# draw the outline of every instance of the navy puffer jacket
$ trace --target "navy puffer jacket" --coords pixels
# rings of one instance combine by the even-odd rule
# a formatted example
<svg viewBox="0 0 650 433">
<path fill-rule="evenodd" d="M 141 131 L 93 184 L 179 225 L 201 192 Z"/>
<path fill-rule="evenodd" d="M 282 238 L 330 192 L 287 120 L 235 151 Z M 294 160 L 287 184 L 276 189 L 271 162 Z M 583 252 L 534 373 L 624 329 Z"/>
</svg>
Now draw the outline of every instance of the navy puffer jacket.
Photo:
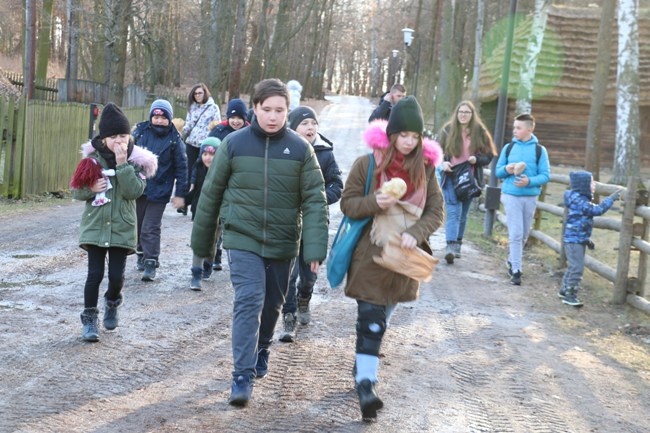
<svg viewBox="0 0 650 433">
<path fill-rule="evenodd" d="M 175 184 L 176 184 L 175 197 L 186 197 L 188 188 L 187 181 L 188 177 L 187 173 L 188 167 L 185 145 L 175 127 L 171 125 L 162 133 L 161 127 L 154 127 L 148 120 L 137 124 L 132 135 L 136 144 L 141 147 L 149 150 L 158 156 L 158 169 L 155 176 L 148 180 L 144 193 L 148 200 L 154 202 L 169 202 Z"/>
</svg>

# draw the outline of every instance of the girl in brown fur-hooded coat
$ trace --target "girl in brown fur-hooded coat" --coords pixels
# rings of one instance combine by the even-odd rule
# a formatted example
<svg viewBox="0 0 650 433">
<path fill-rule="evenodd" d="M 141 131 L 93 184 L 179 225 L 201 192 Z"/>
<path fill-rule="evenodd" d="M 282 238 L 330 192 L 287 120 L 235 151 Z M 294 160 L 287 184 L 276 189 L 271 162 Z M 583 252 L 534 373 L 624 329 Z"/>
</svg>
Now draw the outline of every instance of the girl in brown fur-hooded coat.
<svg viewBox="0 0 650 433">
<path fill-rule="evenodd" d="M 371 161 L 370 155 L 360 157 L 353 164 L 343 190 L 340 206 L 343 213 L 349 217 L 357 219 L 372 217 L 372 221 L 366 226 L 353 254 L 345 288 L 345 294 L 357 300 L 356 351 L 354 374 L 363 419 L 373 419 L 384 405 L 375 389 L 379 364 L 379 352 L 384 333 L 391 314 L 398 302 L 417 300 L 420 282 L 382 267 L 373 260 L 373 256 L 380 256 L 382 240 L 395 233 L 401 237 L 401 247 L 408 249 L 419 247 L 430 253 L 428 237 L 442 225 L 444 214 L 443 198 L 435 173 L 435 164 L 442 160 L 442 151 L 437 143 L 422 138 L 423 120 L 421 109 L 415 98 L 410 96 L 399 101 L 392 109 L 388 122 L 376 121 L 371 123 L 363 138 L 371 149 L 375 164 L 368 195 L 364 194 L 369 165 Z M 399 199 L 380 191 L 382 184 L 397 176 L 406 182 L 406 193 Z"/>
</svg>

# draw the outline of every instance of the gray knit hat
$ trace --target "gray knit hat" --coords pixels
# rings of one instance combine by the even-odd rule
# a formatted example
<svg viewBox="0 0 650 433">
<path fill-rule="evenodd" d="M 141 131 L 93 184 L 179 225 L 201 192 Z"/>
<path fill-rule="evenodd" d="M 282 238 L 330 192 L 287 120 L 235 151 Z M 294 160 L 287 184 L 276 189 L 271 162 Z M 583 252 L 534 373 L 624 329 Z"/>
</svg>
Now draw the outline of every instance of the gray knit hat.
<svg viewBox="0 0 650 433">
<path fill-rule="evenodd" d="M 170 122 L 173 118 L 173 109 L 171 105 L 167 100 L 163 99 L 156 99 L 152 104 L 150 110 L 150 119 L 155 115 L 164 115 Z"/>
</svg>

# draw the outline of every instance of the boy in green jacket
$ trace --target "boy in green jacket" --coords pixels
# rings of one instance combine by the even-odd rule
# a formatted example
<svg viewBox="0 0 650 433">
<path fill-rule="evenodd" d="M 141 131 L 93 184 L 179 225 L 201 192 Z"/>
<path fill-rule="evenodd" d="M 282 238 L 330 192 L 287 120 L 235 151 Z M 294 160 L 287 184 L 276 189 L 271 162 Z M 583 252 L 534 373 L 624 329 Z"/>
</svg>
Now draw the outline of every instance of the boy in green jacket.
<svg viewBox="0 0 650 433">
<path fill-rule="evenodd" d="M 220 217 L 223 225 L 223 246 L 228 255 L 231 279 L 235 294 L 232 329 L 232 341 L 234 365 L 230 405 L 245 406 L 251 397 L 254 378 L 266 377 L 268 369 L 269 349 L 278 317 L 287 292 L 293 260 L 297 256 L 302 232 L 304 259 L 315 273 L 326 256 L 328 238 L 327 209 L 324 180 L 312 146 L 286 126 L 290 95 L 285 84 L 277 79 L 265 79 L 255 86 L 253 97 L 255 118 L 250 125 L 227 136 L 219 147 L 213 164 L 206 177 L 195 216 L 190 245 L 198 257 L 213 257 L 217 222 Z"/>
</svg>

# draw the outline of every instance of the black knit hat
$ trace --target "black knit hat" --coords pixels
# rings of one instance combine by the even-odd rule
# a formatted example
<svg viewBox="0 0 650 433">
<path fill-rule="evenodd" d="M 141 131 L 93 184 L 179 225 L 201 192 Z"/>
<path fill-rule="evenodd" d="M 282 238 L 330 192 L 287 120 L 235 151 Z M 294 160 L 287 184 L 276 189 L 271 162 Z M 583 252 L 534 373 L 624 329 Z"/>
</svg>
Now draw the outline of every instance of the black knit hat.
<svg viewBox="0 0 650 433">
<path fill-rule="evenodd" d="M 234 116 L 237 116 L 241 118 L 245 121 L 247 120 L 247 108 L 245 103 L 242 99 L 237 98 L 231 99 L 228 103 L 226 113 L 227 120 Z"/>
<path fill-rule="evenodd" d="M 299 106 L 292 110 L 291 110 L 288 116 L 289 127 L 294 131 L 304 119 L 314 119 L 318 124 L 318 120 L 316 112 L 310 107 L 306 106 Z"/>
<path fill-rule="evenodd" d="M 102 111 L 99 123 L 99 136 L 101 139 L 121 134 L 130 134 L 131 130 L 130 124 L 128 119 L 120 108 L 112 102 L 109 102 Z"/>
<path fill-rule="evenodd" d="M 387 126 L 386 127 L 386 134 L 390 136 L 391 134 L 406 131 L 415 132 L 422 135 L 424 128 L 424 124 L 422 111 L 419 104 L 414 96 L 407 96 L 399 101 L 392 107 Z"/>
</svg>

